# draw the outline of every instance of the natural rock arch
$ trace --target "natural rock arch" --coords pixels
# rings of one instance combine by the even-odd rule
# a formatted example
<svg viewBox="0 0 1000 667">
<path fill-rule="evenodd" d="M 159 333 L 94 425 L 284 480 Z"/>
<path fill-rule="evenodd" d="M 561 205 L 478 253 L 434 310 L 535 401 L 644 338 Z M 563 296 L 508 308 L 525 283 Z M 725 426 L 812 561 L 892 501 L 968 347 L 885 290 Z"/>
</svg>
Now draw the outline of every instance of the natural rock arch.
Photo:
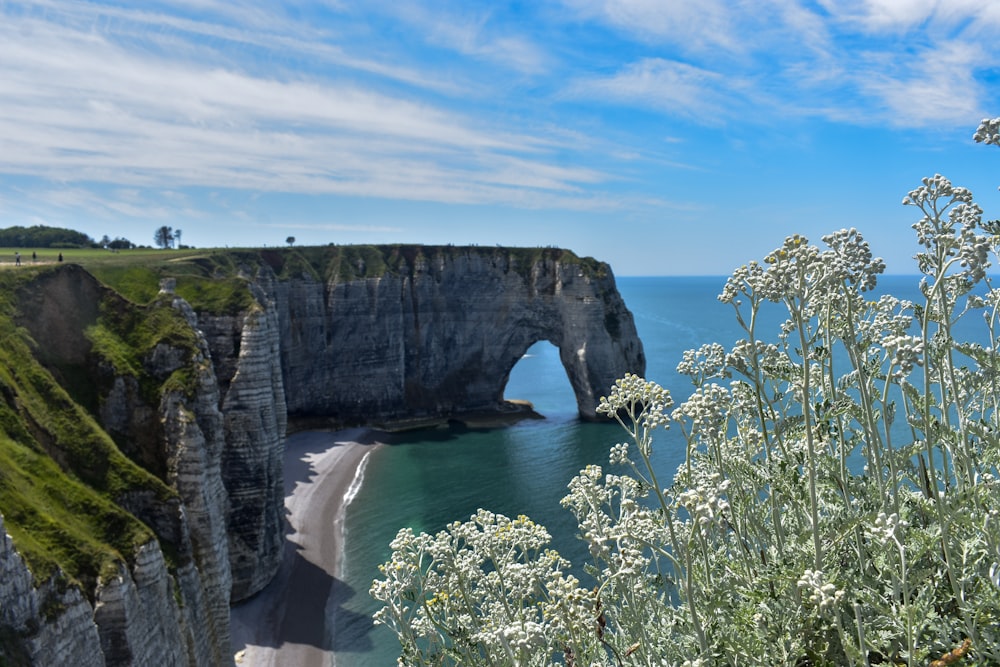
<svg viewBox="0 0 1000 667">
<path fill-rule="evenodd" d="M 450 248 L 446 251 L 429 249 L 381 275 L 325 282 L 306 276 L 282 281 L 266 271 L 257 278 L 265 298 L 277 310 L 284 390 L 289 416 L 323 416 L 343 422 L 370 423 L 386 420 L 452 416 L 462 412 L 504 410 L 503 391 L 513 366 L 533 343 L 546 339 L 558 348 L 582 418 L 594 420 L 599 399 L 624 373 L 644 373 L 645 359 L 632 316 L 619 295 L 608 265 L 580 259 L 562 250 L 540 255 L 528 266 L 519 265 L 517 256 L 504 249 Z"/>
</svg>

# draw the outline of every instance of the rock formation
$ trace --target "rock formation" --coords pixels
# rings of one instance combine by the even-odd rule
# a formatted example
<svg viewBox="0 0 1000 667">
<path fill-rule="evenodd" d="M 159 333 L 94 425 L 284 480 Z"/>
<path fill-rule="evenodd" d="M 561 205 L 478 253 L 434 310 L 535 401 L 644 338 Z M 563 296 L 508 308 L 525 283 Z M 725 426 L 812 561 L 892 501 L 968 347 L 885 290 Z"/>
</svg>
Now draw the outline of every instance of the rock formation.
<svg viewBox="0 0 1000 667">
<path fill-rule="evenodd" d="M 98 499 L 143 522 L 129 527 L 136 536 L 150 529 L 156 540 L 134 537 L 132 548 L 113 539 L 100 574 L 85 569 L 38 580 L 0 522 L 0 663 L 131 665 L 147 664 L 214 665 L 229 663 L 228 604 L 259 592 L 277 570 L 284 536 L 281 458 L 288 418 L 321 418 L 333 424 L 373 424 L 449 418 L 466 413 L 504 413 L 514 409 L 502 395 L 511 370 L 531 344 L 544 339 L 558 347 L 582 417 L 593 420 L 598 399 L 625 372 L 643 373 L 646 362 L 632 321 L 607 266 L 562 250 L 402 246 L 330 248 L 218 254 L 194 261 L 163 282 L 163 291 L 148 306 L 131 303 L 74 265 L 48 270 L 17 290 L 15 321 L 36 344 L 31 353 L 100 431 L 93 436 L 122 478 L 146 480 L 129 487 L 80 474 L 79 465 L 92 465 L 57 433 L 48 434 L 25 409 L 16 385 L 0 387 L 0 403 L 26 425 L 11 438 L 32 439 L 67 473 L 93 486 Z M 236 285 L 231 299 L 208 299 L 206 286 L 223 279 Z"/>
<path fill-rule="evenodd" d="M 261 282 L 278 312 L 283 376 L 288 412 L 292 416 L 324 415 L 361 423 L 382 419 L 445 416 L 464 411 L 493 411 L 503 409 L 503 392 L 512 368 L 532 344 L 545 339 L 557 347 L 583 418 L 594 419 L 598 400 L 623 373 L 644 371 L 645 361 L 632 318 L 619 295 L 607 265 L 591 264 L 557 250 L 528 260 L 505 249 L 455 248 L 395 249 L 395 270 L 371 276 L 362 268 L 352 279 L 319 281 L 305 275 L 277 281 L 265 275 Z"/>
</svg>

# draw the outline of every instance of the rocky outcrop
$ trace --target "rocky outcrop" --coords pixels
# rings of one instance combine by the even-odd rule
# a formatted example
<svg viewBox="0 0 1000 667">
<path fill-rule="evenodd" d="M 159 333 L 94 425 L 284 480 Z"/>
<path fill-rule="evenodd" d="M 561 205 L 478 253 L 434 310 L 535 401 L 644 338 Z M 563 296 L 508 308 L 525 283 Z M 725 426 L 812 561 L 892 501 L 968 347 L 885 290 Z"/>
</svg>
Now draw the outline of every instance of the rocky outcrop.
<svg viewBox="0 0 1000 667">
<path fill-rule="evenodd" d="M 154 543 L 139 548 L 132 571 L 121 565 L 117 575 L 109 578 L 97 588 L 94 615 L 101 639 L 101 649 L 107 665 L 148 665 L 180 666 L 186 663 L 185 644 L 177 640 L 181 637 L 179 610 L 173 592 L 173 583 L 158 545 Z"/>
<path fill-rule="evenodd" d="M 576 397 L 579 415 L 592 420 L 600 396 L 625 372 L 644 372 L 645 359 L 632 317 L 619 296 L 608 265 L 585 261 L 562 251 L 541 252 L 529 262 L 520 254 L 504 249 L 458 248 L 383 249 L 388 254 L 396 252 L 395 269 L 379 275 L 321 281 L 307 275 L 275 281 L 264 271 L 259 281 L 277 310 L 280 326 L 281 360 L 288 413 L 293 416 L 322 415 L 360 423 L 426 416 L 447 416 L 466 411 L 504 410 L 503 392 L 512 369 L 531 344 L 544 339 L 556 346 Z"/>
<path fill-rule="evenodd" d="M 227 446 L 225 421 L 219 408 L 220 394 L 207 343 L 203 336 L 197 335 L 197 353 L 187 359 L 186 363 L 171 371 L 186 370 L 194 374 L 194 380 L 189 386 L 190 394 L 175 390 L 164 392 L 158 412 L 163 425 L 168 464 L 167 479 L 178 492 L 184 507 L 184 514 L 190 535 L 192 561 L 179 579 L 183 599 L 190 599 L 185 620 L 191 639 L 192 653 L 204 659 L 206 664 L 222 664 L 230 658 L 229 605 L 233 580 L 230 563 L 228 526 L 230 501 L 223 479 L 223 458 Z M 185 300 L 174 298 L 171 305 L 183 314 L 190 327 L 197 332 L 197 317 Z M 169 367 L 156 370 L 164 375 Z"/>
<path fill-rule="evenodd" d="M 230 318 L 203 318 L 205 329 L 212 332 L 211 340 L 234 353 L 235 359 L 225 358 L 217 348 L 216 357 L 229 372 L 219 379 L 223 389 L 221 404 L 224 417 L 226 445 L 223 463 L 224 477 L 231 505 L 228 530 L 232 577 L 232 600 L 241 600 L 261 590 L 277 570 L 283 550 L 284 518 L 282 461 L 286 424 L 286 413 L 279 352 L 279 334 L 275 310 L 262 296 L 262 306 L 240 317 L 238 325 Z"/>
<path fill-rule="evenodd" d="M 0 655 L 10 664 L 34 665 L 104 667 L 105 663 L 97 627 L 93 618 L 93 610 L 78 588 L 60 589 L 52 580 L 36 586 L 31 572 L 16 550 L 0 516 Z"/>
</svg>

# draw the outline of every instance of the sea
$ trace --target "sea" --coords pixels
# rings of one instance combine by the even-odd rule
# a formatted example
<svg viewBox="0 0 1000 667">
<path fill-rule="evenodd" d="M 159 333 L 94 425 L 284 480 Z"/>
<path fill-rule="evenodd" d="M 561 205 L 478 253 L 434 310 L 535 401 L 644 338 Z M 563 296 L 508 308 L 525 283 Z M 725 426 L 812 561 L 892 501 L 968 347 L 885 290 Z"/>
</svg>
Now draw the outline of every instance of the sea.
<svg viewBox="0 0 1000 667">
<path fill-rule="evenodd" d="M 620 427 L 612 423 L 585 423 L 578 420 L 573 393 L 555 347 L 546 341 L 533 345 L 516 365 L 505 390 L 505 398 L 529 400 L 544 418 L 495 429 L 474 429 L 455 426 L 387 436 L 388 445 L 376 449 L 367 458 L 349 494 L 344 524 L 343 578 L 327 605 L 326 621 L 337 667 L 383 667 L 396 664 L 398 645 L 393 634 L 370 619 L 378 607 L 367 593 L 372 580 L 378 577 L 378 565 L 390 557 L 389 543 L 401 527 L 435 533 L 454 520 L 467 520 L 479 507 L 512 517 L 523 514 L 547 527 L 553 538 L 553 547 L 574 563 L 583 563 L 587 550 L 576 537 L 577 528 L 571 513 L 560 505 L 568 483 L 585 466 L 598 463 L 607 469 L 610 446 L 627 439 Z M 669 389 L 678 405 L 694 390 L 688 378 L 675 372 L 684 351 L 717 341 L 729 349 L 742 335 L 731 306 L 716 300 L 725 283 L 725 277 L 618 277 L 617 286 L 634 319 L 647 359 L 646 377 Z M 684 443 L 678 431 L 661 431 L 654 443 L 654 462 L 660 482 L 668 483 L 684 456 Z M 917 295 L 915 277 L 883 276 L 878 290 L 914 300 Z M 775 312 L 770 331 L 776 337 L 778 324 L 785 319 Z"/>
</svg>

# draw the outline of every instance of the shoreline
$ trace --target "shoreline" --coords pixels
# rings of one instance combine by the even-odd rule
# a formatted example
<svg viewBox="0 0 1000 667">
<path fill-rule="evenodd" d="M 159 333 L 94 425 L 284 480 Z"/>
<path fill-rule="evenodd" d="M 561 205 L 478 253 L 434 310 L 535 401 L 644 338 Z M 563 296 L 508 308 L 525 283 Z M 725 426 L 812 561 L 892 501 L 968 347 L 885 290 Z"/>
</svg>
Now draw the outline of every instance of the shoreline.
<svg viewBox="0 0 1000 667">
<path fill-rule="evenodd" d="M 326 607 L 343 585 L 342 569 L 345 509 L 359 488 L 358 482 L 370 455 L 378 445 L 374 431 L 365 427 L 334 431 L 303 431 L 287 436 L 283 458 L 285 507 L 287 522 L 282 562 L 272 581 L 253 597 L 231 608 L 231 643 L 236 662 L 241 667 L 275 667 L 291 665 L 306 667 L 326 667 L 332 664 L 334 639 L 326 631 Z"/>
</svg>

